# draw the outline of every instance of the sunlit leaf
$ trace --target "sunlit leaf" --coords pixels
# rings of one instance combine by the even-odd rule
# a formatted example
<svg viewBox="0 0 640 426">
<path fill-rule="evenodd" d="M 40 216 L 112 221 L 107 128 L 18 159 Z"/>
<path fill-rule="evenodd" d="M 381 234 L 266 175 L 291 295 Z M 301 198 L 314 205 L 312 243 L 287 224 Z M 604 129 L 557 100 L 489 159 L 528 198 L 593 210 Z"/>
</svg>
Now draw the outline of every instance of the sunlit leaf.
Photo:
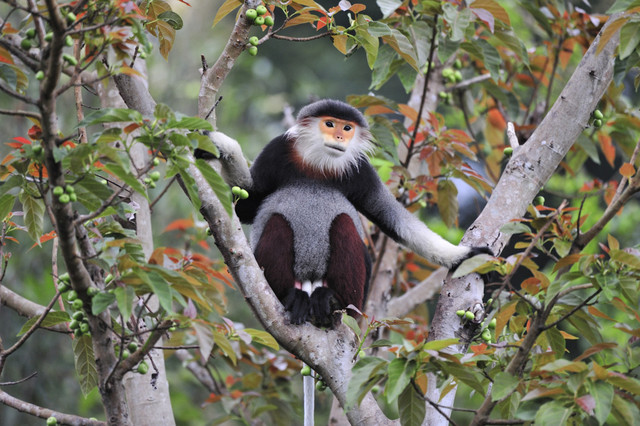
<svg viewBox="0 0 640 426">
<path fill-rule="evenodd" d="M 213 25 L 214 26 L 222 19 L 227 15 L 242 5 L 242 2 L 238 0 L 226 0 L 220 7 L 217 12 L 214 18 Z"/>
</svg>

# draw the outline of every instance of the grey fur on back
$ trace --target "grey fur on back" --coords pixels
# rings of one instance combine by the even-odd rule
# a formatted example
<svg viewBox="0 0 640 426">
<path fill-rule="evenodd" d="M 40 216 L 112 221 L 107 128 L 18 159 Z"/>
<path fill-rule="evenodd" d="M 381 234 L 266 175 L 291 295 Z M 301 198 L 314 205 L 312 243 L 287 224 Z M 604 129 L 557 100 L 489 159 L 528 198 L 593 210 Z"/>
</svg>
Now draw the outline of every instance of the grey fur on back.
<svg viewBox="0 0 640 426">
<path fill-rule="evenodd" d="M 356 210 L 353 206 L 339 190 L 314 182 L 302 180 L 281 188 L 265 199 L 261 205 L 252 226 L 250 235 L 251 245 L 255 250 L 266 223 L 273 214 L 281 214 L 289 223 L 293 231 L 294 239 L 294 274 L 297 280 L 302 281 L 308 280 L 313 281 L 322 279 L 326 271 L 330 253 L 329 242 L 329 235 L 330 227 L 335 217 L 342 213 L 348 214 L 352 219 L 362 239 L 364 235 L 360 219 Z"/>
</svg>

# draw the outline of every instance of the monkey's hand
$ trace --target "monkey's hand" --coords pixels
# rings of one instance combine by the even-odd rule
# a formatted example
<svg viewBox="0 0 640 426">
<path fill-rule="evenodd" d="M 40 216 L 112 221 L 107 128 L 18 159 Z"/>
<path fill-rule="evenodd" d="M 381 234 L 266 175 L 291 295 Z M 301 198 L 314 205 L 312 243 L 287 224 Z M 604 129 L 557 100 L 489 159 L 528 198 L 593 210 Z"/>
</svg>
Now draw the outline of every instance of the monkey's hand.
<svg viewBox="0 0 640 426">
<path fill-rule="evenodd" d="M 216 158 L 213 154 L 197 148 L 194 153 L 195 157 L 213 161 L 219 165 L 219 171 L 226 182 L 231 186 L 238 186 L 249 191 L 253 184 L 247 161 L 238 142 L 225 134 L 220 132 L 204 132 L 209 137 L 218 149 L 220 157 Z"/>
<path fill-rule="evenodd" d="M 291 288 L 283 301 L 284 308 L 290 313 L 290 320 L 291 324 L 298 325 L 305 323 L 309 319 L 310 305 L 310 300 L 309 296 L 306 292 L 296 288 Z"/>
</svg>

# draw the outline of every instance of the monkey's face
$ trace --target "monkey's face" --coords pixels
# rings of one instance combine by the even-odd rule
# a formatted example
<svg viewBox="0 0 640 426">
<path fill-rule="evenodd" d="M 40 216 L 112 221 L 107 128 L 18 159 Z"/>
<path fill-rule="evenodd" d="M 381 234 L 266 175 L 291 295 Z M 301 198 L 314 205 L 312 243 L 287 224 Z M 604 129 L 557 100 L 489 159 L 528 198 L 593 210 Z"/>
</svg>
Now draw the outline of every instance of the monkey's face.
<svg viewBox="0 0 640 426">
<path fill-rule="evenodd" d="M 304 166 L 326 175 L 343 176 L 348 174 L 350 170 L 356 166 L 359 159 L 366 156 L 367 152 L 372 151 L 371 135 L 368 130 L 354 122 L 329 116 L 308 117 L 298 123 L 287 132 L 288 136 L 295 139 L 294 147 Z"/>
<path fill-rule="evenodd" d="M 342 155 L 347 151 L 348 147 L 356 132 L 357 126 L 354 122 L 325 116 L 318 119 L 318 126 L 327 154 L 338 157 Z"/>
</svg>

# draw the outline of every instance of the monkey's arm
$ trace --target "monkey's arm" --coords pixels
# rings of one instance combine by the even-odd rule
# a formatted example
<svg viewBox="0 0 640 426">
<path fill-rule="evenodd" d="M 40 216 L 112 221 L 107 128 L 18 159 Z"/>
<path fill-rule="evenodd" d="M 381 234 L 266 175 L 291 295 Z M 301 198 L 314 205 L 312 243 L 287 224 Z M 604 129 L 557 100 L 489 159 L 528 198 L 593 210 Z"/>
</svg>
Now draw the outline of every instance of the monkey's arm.
<svg viewBox="0 0 640 426">
<path fill-rule="evenodd" d="M 360 165 L 356 185 L 360 188 L 360 192 L 351 192 L 352 201 L 358 210 L 362 212 L 367 218 L 380 227 L 383 232 L 401 244 L 430 261 L 452 269 L 458 266 L 462 261 L 479 253 L 490 253 L 490 250 L 484 247 L 471 247 L 452 244 L 431 230 L 421 221 L 407 210 L 402 204 L 398 202 L 379 178 L 371 165 L 367 162 Z"/>
<path fill-rule="evenodd" d="M 208 132 L 208 135 L 220 152 L 220 156 L 218 160 L 211 154 L 201 150 L 196 150 L 196 157 L 212 160 L 219 165 L 219 171 L 226 182 L 231 186 L 238 186 L 249 191 L 253 188 L 253 180 L 249 169 L 247 160 L 245 158 L 238 142 L 225 134 L 220 132 Z"/>
</svg>

